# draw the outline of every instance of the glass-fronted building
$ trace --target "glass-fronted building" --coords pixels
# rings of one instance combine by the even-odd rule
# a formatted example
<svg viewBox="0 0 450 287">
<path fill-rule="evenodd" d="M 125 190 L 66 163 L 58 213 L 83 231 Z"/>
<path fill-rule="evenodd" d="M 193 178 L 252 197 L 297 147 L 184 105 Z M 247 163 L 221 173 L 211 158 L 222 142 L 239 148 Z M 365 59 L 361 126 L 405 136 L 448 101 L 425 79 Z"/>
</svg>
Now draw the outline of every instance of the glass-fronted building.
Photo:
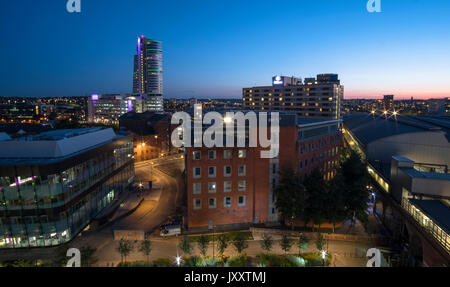
<svg viewBox="0 0 450 287">
<path fill-rule="evenodd" d="M 93 218 L 127 190 L 134 177 L 133 152 L 132 137 L 126 134 L 117 134 L 110 128 L 92 128 L 88 129 L 64 130 L 51 131 L 36 135 L 0 141 L 0 248 L 42 247 L 58 245 L 69 241 L 88 225 Z"/>
</svg>

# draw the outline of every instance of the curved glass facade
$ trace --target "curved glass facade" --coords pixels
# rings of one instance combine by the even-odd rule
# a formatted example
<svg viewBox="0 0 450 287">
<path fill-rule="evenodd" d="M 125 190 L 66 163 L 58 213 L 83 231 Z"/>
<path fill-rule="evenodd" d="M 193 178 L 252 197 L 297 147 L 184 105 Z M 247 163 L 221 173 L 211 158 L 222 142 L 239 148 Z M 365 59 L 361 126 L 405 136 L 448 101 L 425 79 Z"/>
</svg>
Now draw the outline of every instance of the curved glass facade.
<svg viewBox="0 0 450 287">
<path fill-rule="evenodd" d="M 40 247 L 57 245 L 69 241 L 79 232 L 101 211 L 112 203 L 120 194 L 124 192 L 134 176 L 133 153 L 133 142 L 129 139 L 118 141 L 91 151 L 75 159 L 69 158 L 61 162 L 38 166 L 34 165 L 22 165 L 14 167 L 13 174 L 0 174 L 0 248 Z"/>
</svg>

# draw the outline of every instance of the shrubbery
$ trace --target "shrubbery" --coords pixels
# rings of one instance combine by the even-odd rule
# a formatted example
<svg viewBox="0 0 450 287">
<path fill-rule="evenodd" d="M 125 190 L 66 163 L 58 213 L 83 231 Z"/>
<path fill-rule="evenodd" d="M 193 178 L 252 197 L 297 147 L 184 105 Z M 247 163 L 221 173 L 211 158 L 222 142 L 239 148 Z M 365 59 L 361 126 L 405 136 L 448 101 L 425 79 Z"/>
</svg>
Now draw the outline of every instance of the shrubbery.
<svg viewBox="0 0 450 287">
<path fill-rule="evenodd" d="M 320 254 L 314 253 L 307 253 L 300 256 L 296 255 L 288 255 L 266 254 L 261 254 L 257 256 L 258 262 L 258 266 L 265 267 L 303 267 L 308 266 L 306 267 L 322 266 L 322 259 Z M 325 265 L 328 266 L 331 261 L 331 256 L 327 255 L 325 262 Z"/>
</svg>

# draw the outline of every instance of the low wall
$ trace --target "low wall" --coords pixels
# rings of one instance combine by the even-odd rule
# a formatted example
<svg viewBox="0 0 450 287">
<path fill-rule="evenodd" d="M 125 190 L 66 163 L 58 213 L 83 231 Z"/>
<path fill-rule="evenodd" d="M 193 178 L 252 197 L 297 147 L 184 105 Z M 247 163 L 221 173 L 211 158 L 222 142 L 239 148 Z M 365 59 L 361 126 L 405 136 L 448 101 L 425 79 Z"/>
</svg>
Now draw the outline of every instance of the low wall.
<svg viewBox="0 0 450 287">
<path fill-rule="evenodd" d="M 390 239 L 382 236 L 363 236 L 332 233 L 322 233 L 322 236 L 327 240 L 345 241 L 356 242 L 366 242 L 375 243 L 381 245 L 389 245 Z M 296 231 L 285 230 L 265 228 L 259 228 L 251 227 L 250 230 L 254 235 L 254 237 L 258 237 L 259 233 L 262 237 L 262 234 L 266 233 L 268 234 L 281 236 L 286 234 L 292 237 L 299 237 L 300 232 Z M 318 233 L 314 232 L 315 233 L 309 232 L 302 232 L 305 236 L 311 239 L 315 239 L 318 237 Z"/>
<path fill-rule="evenodd" d="M 145 239 L 145 235 L 144 231 L 136 230 L 114 230 L 114 240 L 119 240 L 123 239 L 133 241 L 137 240 L 138 241 L 142 241 Z"/>
</svg>

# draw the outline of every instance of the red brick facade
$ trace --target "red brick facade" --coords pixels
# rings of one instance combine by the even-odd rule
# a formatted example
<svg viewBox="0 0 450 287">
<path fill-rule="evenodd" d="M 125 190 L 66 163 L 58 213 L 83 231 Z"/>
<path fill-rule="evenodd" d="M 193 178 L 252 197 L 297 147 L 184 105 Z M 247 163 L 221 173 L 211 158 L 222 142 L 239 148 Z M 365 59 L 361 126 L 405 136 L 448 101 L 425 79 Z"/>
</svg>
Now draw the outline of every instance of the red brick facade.
<svg viewBox="0 0 450 287">
<path fill-rule="evenodd" d="M 188 204 L 188 216 L 187 220 L 188 228 L 208 227 L 211 221 L 214 226 L 254 223 L 266 223 L 277 219 L 277 212 L 274 208 L 274 202 L 273 191 L 278 181 L 278 174 L 281 169 L 289 166 L 303 176 L 318 167 L 323 172 L 325 179 L 331 179 L 334 175 L 339 162 L 339 150 L 341 142 L 341 136 L 338 131 L 324 136 L 305 141 L 299 140 L 299 126 L 288 126 L 280 128 L 280 153 L 277 159 L 266 159 L 260 157 L 261 148 L 216 148 L 196 147 L 186 148 L 186 160 Z M 231 175 L 225 175 L 225 167 L 231 168 Z M 245 190 L 239 188 L 239 184 L 245 181 Z M 225 156 L 226 151 L 231 151 L 231 159 Z M 225 184 L 231 184 L 230 190 L 225 190 Z M 240 157 L 239 153 L 245 151 L 245 157 Z M 239 172 L 245 165 L 245 174 Z M 195 174 L 197 168 L 199 176 Z"/>
</svg>

